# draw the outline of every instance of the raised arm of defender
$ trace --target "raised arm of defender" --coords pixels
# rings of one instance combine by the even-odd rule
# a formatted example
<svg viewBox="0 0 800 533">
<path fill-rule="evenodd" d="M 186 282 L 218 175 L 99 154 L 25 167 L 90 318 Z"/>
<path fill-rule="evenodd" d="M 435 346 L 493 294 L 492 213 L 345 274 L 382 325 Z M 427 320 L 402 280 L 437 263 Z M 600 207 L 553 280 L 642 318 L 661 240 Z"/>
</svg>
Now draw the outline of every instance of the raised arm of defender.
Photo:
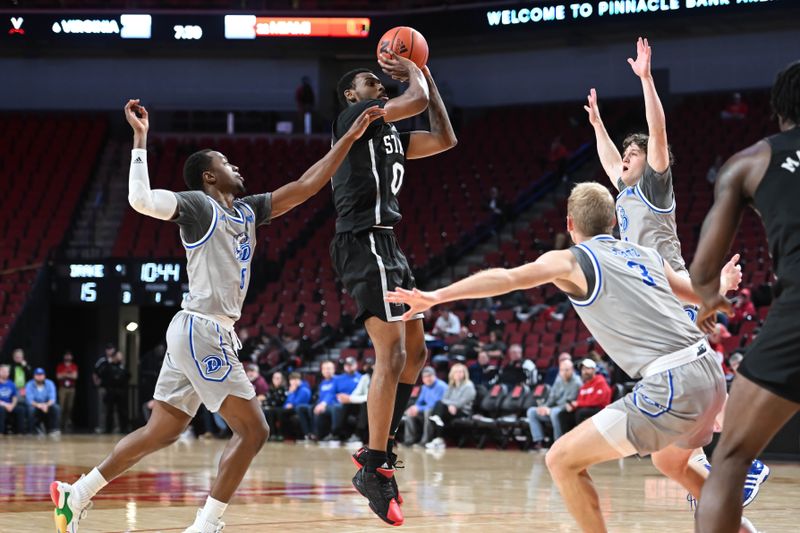
<svg viewBox="0 0 800 533">
<path fill-rule="evenodd" d="M 645 103 L 646 116 L 649 132 L 647 155 L 647 161 L 651 168 L 661 175 L 669 168 L 669 152 L 666 128 L 665 112 L 657 93 L 651 73 L 651 49 L 648 40 L 640 37 L 637 42 L 637 57 L 635 61 L 631 58 L 627 60 L 633 71 L 641 79 Z"/>
<path fill-rule="evenodd" d="M 346 134 L 342 136 L 325 156 L 311 167 L 297 180 L 286 184 L 276 190 L 272 194 L 272 218 L 282 215 L 298 205 L 304 202 L 321 190 L 325 186 L 341 164 L 355 141 L 363 135 L 369 125 L 375 120 L 386 115 L 386 111 L 378 106 L 372 106 L 364 111 L 354 122 Z"/>
<path fill-rule="evenodd" d="M 598 155 L 604 170 L 611 181 L 615 188 L 618 188 L 618 180 L 621 176 L 623 167 L 622 158 L 617 148 L 608 133 L 601 118 L 597 101 L 597 96 L 596 89 L 592 88 L 587 98 L 587 103 L 584 107 L 588 114 L 590 123 L 593 127 L 595 131 Z"/>
<path fill-rule="evenodd" d="M 409 291 L 401 288 L 388 292 L 386 300 L 392 303 L 404 303 L 410 306 L 410 310 L 402 316 L 404 320 L 410 319 L 417 314 L 439 304 L 457 300 L 489 297 L 505 294 L 512 291 L 528 289 L 548 283 L 554 283 L 560 289 L 572 294 L 585 294 L 587 290 L 587 281 L 571 250 L 559 250 L 545 253 L 536 261 L 511 269 L 496 268 L 483 271 L 438 290 L 429 292 L 415 289 Z"/>
<path fill-rule="evenodd" d="M 142 214 L 163 220 L 171 220 L 177 213 L 177 199 L 171 191 L 161 189 L 151 190 L 147 168 L 146 149 L 147 134 L 149 129 L 149 117 L 146 108 L 140 104 L 140 99 L 129 100 L 125 106 L 125 115 L 134 132 L 134 142 L 129 177 L 129 203 L 133 209 Z"/>
</svg>

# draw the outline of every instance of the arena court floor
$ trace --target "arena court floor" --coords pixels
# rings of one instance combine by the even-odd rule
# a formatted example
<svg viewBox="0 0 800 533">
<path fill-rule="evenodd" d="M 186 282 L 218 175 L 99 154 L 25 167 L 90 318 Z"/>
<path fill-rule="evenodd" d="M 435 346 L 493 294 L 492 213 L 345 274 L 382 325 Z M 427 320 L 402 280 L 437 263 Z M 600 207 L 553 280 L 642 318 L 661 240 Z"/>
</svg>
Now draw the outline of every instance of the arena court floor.
<svg viewBox="0 0 800 533">
<path fill-rule="evenodd" d="M 547 472 L 542 453 L 464 449 L 449 449 L 434 453 L 419 449 L 401 448 L 400 455 L 407 467 L 397 475 L 406 501 L 404 530 L 427 531 L 529 531 L 568 532 L 577 530 Z M 224 517 L 226 532 L 311 531 L 365 532 L 390 529 L 369 511 L 365 500 L 349 484 L 354 471 L 347 448 L 324 448 L 311 445 L 269 443 L 261 452 Z M 225 442 L 217 440 L 182 441 L 144 461 L 133 471 L 115 481 L 95 499 L 95 504 L 81 528 L 81 532 L 180 532 L 191 523 L 215 473 L 216 464 Z M 68 481 L 87 471 L 105 455 L 117 438 L 79 436 L 60 439 L 0 437 L 0 532 L 49 532 L 54 530 L 48 488 L 55 475 Z M 683 489 L 659 475 L 647 460 L 629 459 L 592 468 L 611 532 L 692 532 L 693 522 Z M 745 514 L 764 533 L 797 531 L 800 465 L 770 462 L 773 473 L 756 501 Z"/>
</svg>

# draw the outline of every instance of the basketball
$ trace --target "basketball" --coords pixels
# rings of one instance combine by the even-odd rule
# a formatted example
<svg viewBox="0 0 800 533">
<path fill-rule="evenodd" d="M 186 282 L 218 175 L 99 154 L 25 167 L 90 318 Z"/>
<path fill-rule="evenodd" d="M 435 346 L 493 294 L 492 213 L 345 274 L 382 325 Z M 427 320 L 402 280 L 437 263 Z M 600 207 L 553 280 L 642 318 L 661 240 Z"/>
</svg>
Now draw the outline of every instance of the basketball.
<svg viewBox="0 0 800 533">
<path fill-rule="evenodd" d="M 415 29 L 405 26 L 399 26 L 391 29 L 384 34 L 378 42 L 377 53 L 378 58 L 385 54 L 390 50 L 394 51 L 398 55 L 409 59 L 421 68 L 427 63 L 429 52 L 428 45 L 423 35 Z"/>
</svg>

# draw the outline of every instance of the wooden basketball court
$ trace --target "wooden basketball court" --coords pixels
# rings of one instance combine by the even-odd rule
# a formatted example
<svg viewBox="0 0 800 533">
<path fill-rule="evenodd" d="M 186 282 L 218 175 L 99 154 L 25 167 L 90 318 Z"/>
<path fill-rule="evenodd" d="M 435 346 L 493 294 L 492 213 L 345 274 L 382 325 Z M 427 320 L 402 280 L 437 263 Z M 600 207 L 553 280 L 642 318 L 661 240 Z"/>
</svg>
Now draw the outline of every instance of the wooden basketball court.
<svg viewBox="0 0 800 533">
<path fill-rule="evenodd" d="M 405 530 L 440 531 L 573 531 L 577 530 L 546 470 L 543 453 L 449 448 L 435 453 L 414 447 L 399 450 L 406 467 L 397 474 L 405 500 Z M 349 484 L 354 471 L 347 447 L 332 448 L 290 443 L 268 443 L 258 457 L 225 515 L 226 532 L 297 531 L 375 531 L 389 528 L 370 512 L 365 501 Z M 80 532 L 179 532 L 192 523 L 197 508 L 204 502 L 225 440 L 183 440 L 145 460 L 134 470 L 113 482 L 94 499 L 94 507 L 82 524 Z M 70 482 L 99 462 L 117 439 L 92 436 L 69 436 L 57 441 L 48 438 L 0 437 L 0 532 L 46 532 L 54 530 L 48 486 L 55 477 Z M 599 489 L 610 532 L 693 532 L 693 518 L 683 489 L 658 474 L 649 461 L 634 458 L 594 467 L 591 471 Z M 800 465 L 771 462 L 772 476 L 746 514 L 761 532 L 798 531 L 797 503 L 800 499 Z"/>
</svg>

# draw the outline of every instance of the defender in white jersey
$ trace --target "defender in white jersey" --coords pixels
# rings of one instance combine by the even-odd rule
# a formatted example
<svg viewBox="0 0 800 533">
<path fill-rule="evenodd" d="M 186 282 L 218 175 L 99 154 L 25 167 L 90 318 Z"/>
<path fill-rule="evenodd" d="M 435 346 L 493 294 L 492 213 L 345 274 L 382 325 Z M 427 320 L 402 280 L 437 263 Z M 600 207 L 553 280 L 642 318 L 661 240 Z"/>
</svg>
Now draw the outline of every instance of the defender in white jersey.
<svg viewBox="0 0 800 533">
<path fill-rule="evenodd" d="M 710 442 L 715 416 L 725 399 L 725 379 L 702 332 L 684 312 L 679 301 L 699 301 L 686 277 L 680 275 L 653 249 L 615 239 L 610 234 L 614 224 L 614 201 L 606 188 L 593 182 L 576 185 L 568 201 L 567 229 L 576 245 L 569 249 L 548 252 L 532 263 L 513 269 L 490 269 L 433 292 L 399 289 L 389 294 L 388 301 L 409 304 L 408 317 L 441 303 L 467 298 L 483 298 L 552 283 L 569 295 L 579 315 L 609 356 L 630 375 L 643 378 L 634 390 L 557 440 L 547 455 L 546 462 L 568 508 L 584 531 L 605 531 L 605 524 L 587 468 L 594 464 L 625 456 L 651 454 L 655 467 L 697 496 L 705 479 L 686 464 L 693 448 Z M 741 269 L 731 261 L 724 268 L 720 278 L 723 291 L 737 287 L 741 279 Z"/>
<path fill-rule="evenodd" d="M 146 425 L 122 439 L 102 463 L 74 484 L 54 481 L 51 486 L 51 497 L 56 507 L 54 516 L 57 532 L 75 533 L 90 504 L 91 498 L 108 483 L 148 455 L 174 442 L 186 428 L 202 402 L 212 412 L 219 412 L 233 431 L 233 436 L 221 458 L 218 473 L 204 507 L 197 512 L 194 522 L 184 533 L 209 533 L 223 531 L 221 516 L 253 459 L 269 436 L 269 428 L 237 354 L 240 345 L 233 327 L 240 314 L 249 283 L 257 227 L 290 210 L 315 194 L 328 183 L 355 140 L 361 136 L 372 121 L 385 114 L 377 105 L 365 110 L 325 156 L 296 181 L 288 183 L 273 192 L 235 198 L 244 192 L 244 179 L 222 153 L 205 149 L 190 156 L 184 167 L 184 177 L 190 192 L 151 190 L 147 170 L 146 138 L 149 127 L 148 113 L 138 100 L 130 100 L 125 107 L 126 118 L 135 132 L 129 183 L 129 202 L 136 211 L 152 217 L 177 223 L 187 255 L 189 292 L 167 330 L 167 351 L 155 390 L 153 412 Z"/>
<path fill-rule="evenodd" d="M 640 38 L 637 43 L 637 58 L 627 60 L 634 73 L 640 78 L 644 96 L 648 133 L 635 133 L 627 136 L 622 143 L 623 152 L 622 157 L 605 129 L 598 107 L 596 91 L 592 88 L 585 108 L 596 135 L 598 155 L 604 170 L 619 192 L 616 199 L 616 214 L 621 239 L 657 250 L 676 272 L 688 278 L 689 273 L 681 253 L 681 245 L 677 234 L 676 207 L 671 168 L 673 158 L 668 143 L 665 114 L 651 74 L 651 48 L 647 39 Z M 747 484 L 743 493 L 743 505 L 747 506 L 755 499 L 763 482 L 769 477 L 770 469 L 757 459 L 752 462 Z M 697 449 L 689 464 L 705 476 L 711 467 L 703 450 Z M 684 310 L 693 320 L 697 318 L 697 307 L 690 302 L 684 302 Z M 723 426 L 724 411 L 720 410 L 717 420 L 717 432 Z"/>
</svg>

